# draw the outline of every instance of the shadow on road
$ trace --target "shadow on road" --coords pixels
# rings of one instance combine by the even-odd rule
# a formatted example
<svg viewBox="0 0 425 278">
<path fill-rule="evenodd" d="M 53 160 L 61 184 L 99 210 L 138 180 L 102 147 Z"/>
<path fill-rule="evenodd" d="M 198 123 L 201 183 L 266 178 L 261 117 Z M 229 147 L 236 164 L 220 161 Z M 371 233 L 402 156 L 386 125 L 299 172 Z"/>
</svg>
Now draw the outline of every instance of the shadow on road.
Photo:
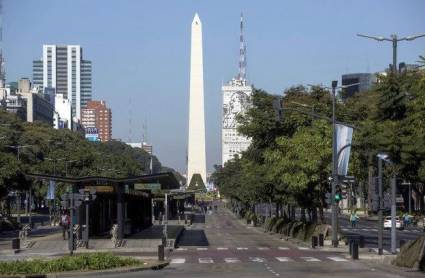
<svg viewBox="0 0 425 278">
<path fill-rule="evenodd" d="M 182 235 L 178 243 L 179 247 L 182 246 L 208 246 L 209 244 L 208 240 L 203 230 L 185 230 Z"/>
</svg>

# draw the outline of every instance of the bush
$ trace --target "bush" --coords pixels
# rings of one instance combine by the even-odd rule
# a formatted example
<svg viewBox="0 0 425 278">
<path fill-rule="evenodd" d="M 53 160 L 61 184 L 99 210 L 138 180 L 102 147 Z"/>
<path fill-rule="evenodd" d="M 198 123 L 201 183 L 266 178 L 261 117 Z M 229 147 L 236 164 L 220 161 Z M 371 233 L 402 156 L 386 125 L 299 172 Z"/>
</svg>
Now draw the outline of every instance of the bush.
<svg viewBox="0 0 425 278">
<path fill-rule="evenodd" d="M 265 227 L 264 227 L 266 231 L 271 231 L 272 228 L 277 220 L 277 217 L 272 217 L 268 219 L 267 219 L 265 223 Z"/>
<path fill-rule="evenodd" d="M 131 258 L 127 258 L 116 256 L 111 253 L 89 253 L 91 254 L 86 254 L 71 256 L 65 256 L 57 259 L 47 260 L 42 260 L 40 259 L 28 261 L 0 262 L 0 274 L 6 275 L 23 274 L 42 274 L 55 272 L 59 272 L 80 270 L 84 271 L 91 270 L 100 270 L 120 267 L 141 265 L 142 261 Z"/>
<path fill-rule="evenodd" d="M 275 223 L 272 229 L 272 231 L 276 233 L 280 233 L 285 223 L 284 219 L 283 218 L 279 218 Z"/>
</svg>

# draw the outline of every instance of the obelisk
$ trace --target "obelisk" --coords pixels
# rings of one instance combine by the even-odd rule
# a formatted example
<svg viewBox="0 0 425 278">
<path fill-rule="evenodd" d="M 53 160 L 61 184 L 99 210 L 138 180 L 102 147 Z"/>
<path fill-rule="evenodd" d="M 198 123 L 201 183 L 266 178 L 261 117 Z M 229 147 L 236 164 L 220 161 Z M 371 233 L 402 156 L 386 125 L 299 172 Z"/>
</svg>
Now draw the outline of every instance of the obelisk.
<svg viewBox="0 0 425 278">
<path fill-rule="evenodd" d="M 197 13 L 195 14 L 191 28 L 191 45 L 190 68 L 190 85 L 189 108 L 189 123 L 188 146 L 187 185 L 189 185 L 193 175 L 198 174 L 200 175 L 205 185 L 206 185 L 206 163 L 205 140 L 204 104 L 203 64 L 202 28 L 202 24 Z"/>
</svg>

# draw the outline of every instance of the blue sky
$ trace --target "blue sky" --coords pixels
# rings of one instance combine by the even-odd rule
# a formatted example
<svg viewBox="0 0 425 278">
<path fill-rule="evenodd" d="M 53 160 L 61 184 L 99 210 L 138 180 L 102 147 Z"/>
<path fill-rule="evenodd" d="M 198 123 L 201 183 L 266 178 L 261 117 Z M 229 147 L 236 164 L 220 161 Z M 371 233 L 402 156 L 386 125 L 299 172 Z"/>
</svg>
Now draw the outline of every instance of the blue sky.
<svg viewBox="0 0 425 278">
<path fill-rule="evenodd" d="M 371 72 L 383 70 L 391 61 L 391 43 L 381 43 L 356 37 L 356 33 L 388 36 L 392 33 L 403 35 L 425 33 L 425 0 L 400 1 L 388 0 L 329 0 L 269 1 L 227 0 L 201 1 L 181 0 L 177 1 L 109 0 L 4 0 L 4 19 L 3 44 L 6 60 L 7 82 L 32 76 L 32 60 L 41 58 L 43 44 L 78 44 L 83 47 L 85 58 L 93 61 L 93 99 L 104 99 L 113 111 L 113 138 L 129 139 L 129 120 L 131 115 L 133 141 L 141 141 L 143 121 L 147 123 L 149 140 L 154 146 L 154 152 L 164 164 L 185 172 L 188 117 L 190 32 L 191 22 L 195 12 L 199 13 L 203 26 L 207 160 L 208 169 L 221 160 L 220 134 L 221 104 L 221 85 L 237 73 L 239 38 L 239 15 L 243 11 L 245 19 L 245 34 L 247 45 L 248 78 L 255 86 L 276 94 L 293 85 L 312 83 L 330 84 L 331 80 L 340 79 L 341 74 L 353 72 Z M 402 42 L 399 47 L 399 61 L 415 62 L 420 54 L 425 54 L 425 38 L 410 42 Z"/>
</svg>

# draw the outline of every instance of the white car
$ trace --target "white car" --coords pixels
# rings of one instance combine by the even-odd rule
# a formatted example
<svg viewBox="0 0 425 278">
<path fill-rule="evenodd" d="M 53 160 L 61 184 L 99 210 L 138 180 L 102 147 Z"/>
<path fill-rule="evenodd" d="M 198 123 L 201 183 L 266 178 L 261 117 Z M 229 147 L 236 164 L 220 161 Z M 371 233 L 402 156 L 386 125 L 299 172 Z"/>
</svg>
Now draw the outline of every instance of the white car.
<svg viewBox="0 0 425 278">
<path fill-rule="evenodd" d="M 385 216 L 384 223 L 384 229 L 391 229 L 392 224 L 391 217 L 392 216 L 387 216 L 386 218 Z M 396 228 L 399 229 L 403 229 L 402 224 L 399 217 L 397 215 L 395 219 L 396 224 Z"/>
</svg>

